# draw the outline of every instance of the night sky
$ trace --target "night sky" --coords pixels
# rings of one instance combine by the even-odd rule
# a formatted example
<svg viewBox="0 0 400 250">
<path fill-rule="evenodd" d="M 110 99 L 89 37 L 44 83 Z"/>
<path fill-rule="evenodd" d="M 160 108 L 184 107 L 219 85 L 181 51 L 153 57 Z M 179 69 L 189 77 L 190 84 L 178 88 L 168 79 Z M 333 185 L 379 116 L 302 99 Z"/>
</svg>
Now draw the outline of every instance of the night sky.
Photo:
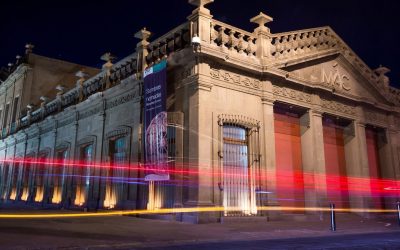
<svg viewBox="0 0 400 250">
<path fill-rule="evenodd" d="M 35 1 L 1 0 L 0 5 L 0 66 L 6 66 L 8 62 L 14 62 L 16 55 L 24 53 L 24 46 L 28 41 L 35 45 L 34 53 L 101 68 L 102 62 L 99 58 L 105 52 L 110 51 L 120 59 L 134 52 L 137 41 L 132 35 L 144 26 L 154 34 L 153 38 L 157 38 L 176 26 L 184 22 L 194 8 L 186 0 L 124 1 L 120 0 L 106 1 L 99 0 Z M 248 21 L 261 11 L 273 17 L 275 21 L 268 25 L 274 33 L 329 25 L 373 70 L 381 64 L 391 69 L 390 77 L 392 86 L 400 87 L 400 30 L 398 24 L 400 2 L 395 0 L 366 1 L 350 0 L 338 0 L 334 1 L 316 0 L 291 1 L 283 0 L 217 0 L 208 6 L 214 18 L 251 32 L 256 26 Z"/>
</svg>

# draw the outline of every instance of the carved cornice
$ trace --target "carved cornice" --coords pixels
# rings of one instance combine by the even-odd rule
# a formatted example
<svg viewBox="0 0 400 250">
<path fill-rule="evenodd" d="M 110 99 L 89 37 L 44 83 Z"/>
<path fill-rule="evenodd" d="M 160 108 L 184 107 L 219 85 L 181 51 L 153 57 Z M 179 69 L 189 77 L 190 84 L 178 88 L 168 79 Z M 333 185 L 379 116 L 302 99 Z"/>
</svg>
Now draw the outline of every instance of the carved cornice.
<svg viewBox="0 0 400 250">
<path fill-rule="evenodd" d="M 254 89 L 259 90 L 261 89 L 261 82 L 260 80 L 245 76 L 219 69 L 211 68 L 210 70 L 210 74 L 211 78 L 220 80 L 229 83 L 237 85 Z"/>
<path fill-rule="evenodd" d="M 321 98 L 321 104 L 322 108 L 332 111 L 341 113 L 349 115 L 356 115 L 356 111 L 355 107 L 337 102 L 336 101 L 328 100 Z"/>
<path fill-rule="evenodd" d="M 364 112 L 364 116 L 366 123 L 383 123 L 387 124 L 388 120 L 388 118 L 385 114 L 378 112 L 377 112 L 370 110 L 365 110 Z"/>
<path fill-rule="evenodd" d="M 132 129 L 130 128 L 132 127 L 124 126 L 120 126 L 113 130 L 106 133 L 105 139 L 108 140 L 111 138 L 127 136 L 128 135 L 130 135 Z"/>
<path fill-rule="evenodd" d="M 106 110 L 111 109 L 115 107 L 130 101 L 134 99 L 134 98 L 138 96 L 138 90 L 136 90 L 132 93 L 131 93 L 121 96 L 115 98 L 111 100 L 107 100 L 106 103 Z"/>
<path fill-rule="evenodd" d="M 283 87 L 275 86 L 273 86 L 273 95 L 278 99 L 277 97 L 283 97 L 288 98 L 293 100 L 302 102 L 306 103 L 310 103 L 312 102 L 312 98 L 311 94 L 306 93 L 301 91 L 291 89 Z"/>
<path fill-rule="evenodd" d="M 76 118 L 77 117 L 73 116 L 69 118 L 61 121 L 58 123 L 58 127 L 61 128 L 59 127 L 63 127 L 74 122 L 76 119 Z"/>
<path fill-rule="evenodd" d="M 57 145 L 55 148 L 56 151 L 67 150 L 70 148 L 70 142 L 69 142 L 63 141 L 65 142 L 62 142 L 58 144 Z"/>
<path fill-rule="evenodd" d="M 98 105 L 100 106 L 96 106 L 95 108 L 91 108 L 91 109 L 85 111 L 79 112 L 79 119 L 81 120 L 89 117 L 99 113 L 103 108 L 102 105 Z"/>
</svg>

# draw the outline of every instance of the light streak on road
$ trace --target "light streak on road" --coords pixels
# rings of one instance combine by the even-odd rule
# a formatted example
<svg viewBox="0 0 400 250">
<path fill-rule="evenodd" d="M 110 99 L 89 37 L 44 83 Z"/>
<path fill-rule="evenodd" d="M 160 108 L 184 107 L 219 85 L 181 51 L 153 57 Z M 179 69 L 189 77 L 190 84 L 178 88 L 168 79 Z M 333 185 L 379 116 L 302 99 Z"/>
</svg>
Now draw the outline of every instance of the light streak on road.
<svg viewBox="0 0 400 250">
<path fill-rule="evenodd" d="M 241 211 L 241 208 L 227 207 L 229 208 L 221 207 L 194 207 L 192 208 L 168 208 L 149 210 L 124 210 L 120 211 L 98 212 L 73 213 L 35 214 L 0 214 L 0 219 L 37 219 L 60 218 L 95 217 L 115 216 L 130 215 L 159 214 L 182 213 L 187 213 L 218 212 L 227 212 Z M 256 207 L 258 211 L 274 211 L 319 212 L 327 212 L 331 211 L 330 208 L 316 207 L 273 207 L 264 206 L 260 207 Z M 347 212 L 370 213 L 397 213 L 397 210 L 393 209 L 375 209 L 353 208 L 336 208 L 335 211 L 338 212 Z"/>
</svg>

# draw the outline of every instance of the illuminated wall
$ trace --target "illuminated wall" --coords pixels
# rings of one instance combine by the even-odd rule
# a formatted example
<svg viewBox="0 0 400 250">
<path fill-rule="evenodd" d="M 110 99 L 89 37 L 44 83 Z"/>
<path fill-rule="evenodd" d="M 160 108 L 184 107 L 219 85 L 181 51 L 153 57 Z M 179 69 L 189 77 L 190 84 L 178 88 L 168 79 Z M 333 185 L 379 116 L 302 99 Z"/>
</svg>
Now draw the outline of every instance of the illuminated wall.
<svg viewBox="0 0 400 250">
<path fill-rule="evenodd" d="M 348 186 L 346 168 L 345 152 L 344 135 L 344 129 L 342 126 L 338 125 L 335 118 L 324 118 L 323 123 L 323 130 L 324 148 L 326 172 L 327 194 L 328 202 L 333 202 L 338 207 L 342 208 L 349 207 L 349 203 Z"/>
<path fill-rule="evenodd" d="M 275 135 L 276 168 L 277 195 L 279 203 L 283 206 L 295 206 L 304 207 L 304 186 L 302 172 L 301 138 L 300 131 L 300 122 L 299 115 L 295 113 L 291 113 L 284 109 L 275 109 L 274 117 Z"/>
<path fill-rule="evenodd" d="M 376 208 L 382 208 L 382 204 L 381 191 L 383 187 L 378 179 L 381 178 L 380 159 L 378 148 L 378 135 L 379 131 L 376 129 L 367 126 L 366 131 L 366 138 L 368 157 L 369 170 L 371 190 L 371 198 L 372 206 Z"/>
</svg>

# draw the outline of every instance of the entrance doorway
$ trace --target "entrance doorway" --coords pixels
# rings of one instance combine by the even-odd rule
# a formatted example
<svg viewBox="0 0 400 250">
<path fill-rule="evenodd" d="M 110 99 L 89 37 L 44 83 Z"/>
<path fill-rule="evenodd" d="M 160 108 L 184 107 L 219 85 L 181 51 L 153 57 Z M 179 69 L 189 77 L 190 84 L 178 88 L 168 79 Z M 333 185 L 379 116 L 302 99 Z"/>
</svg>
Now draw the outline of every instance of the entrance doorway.
<svg viewBox="0 0 400 250">
<path fill-rule="evenodd" d="M 249 161 L 249 130 L 243 127 L 235 125 L 224 125 L 223 128 L 223 205 L 225 209 L 224 214 L 226 216 L 241 216 L 256 215 L 257 213 L 256 198 L 256 186 L 254 170 Z"/>
</svg>

